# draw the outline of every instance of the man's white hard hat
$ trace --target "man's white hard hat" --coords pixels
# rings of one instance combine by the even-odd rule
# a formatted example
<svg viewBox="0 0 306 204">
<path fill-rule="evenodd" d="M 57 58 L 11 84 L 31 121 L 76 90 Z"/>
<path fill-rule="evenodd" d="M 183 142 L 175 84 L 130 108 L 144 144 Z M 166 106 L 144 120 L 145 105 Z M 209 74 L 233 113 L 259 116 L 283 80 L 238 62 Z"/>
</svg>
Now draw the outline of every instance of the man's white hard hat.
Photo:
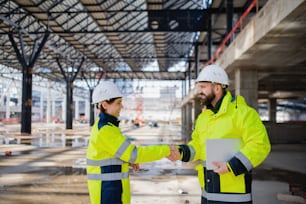
<svg viewBox="0 0 306 204">
<path fill-rule="evenodd" d="M 203 68 L 198 76 L 196 80 L 196 82 L 211 82 L 218 83 L 224 85 L 229 85 L 229 81 L 228 76 L 224 69 L 218 66 L 213 64 L 214 65 L 209 65 Z"/>
<path fill-rule="evenodd" d="M 113 82 L 109 81 L 102 81 L 95 87 L 92 96 L 92 103 L 94 104 L 99 103 L 105 100 L 109 100 L 109 99 L 121 97 L 123 96 L 121 92 L 120 92 L 118 88 Z"/>
</svg>

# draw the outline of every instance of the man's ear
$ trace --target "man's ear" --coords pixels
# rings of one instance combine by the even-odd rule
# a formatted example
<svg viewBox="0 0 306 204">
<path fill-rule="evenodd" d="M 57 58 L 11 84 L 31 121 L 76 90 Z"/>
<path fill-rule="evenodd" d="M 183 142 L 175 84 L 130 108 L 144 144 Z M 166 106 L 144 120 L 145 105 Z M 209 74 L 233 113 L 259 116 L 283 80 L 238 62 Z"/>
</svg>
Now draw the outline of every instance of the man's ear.
<svg viewBox="0 0 306 204">
<path fill-rule="evenodd" d="M 214 82 L 213 87 L 216 93 L 217 92 L 219 91 L 219 84 L 215 83 Z"/>
<path fill-rule="evenodd" d="M 217 84 L 217 86 L 215 86 L 216 90 L 217 93 L 222 92 L 222 85 L 221 84 Z"/>
</svg>

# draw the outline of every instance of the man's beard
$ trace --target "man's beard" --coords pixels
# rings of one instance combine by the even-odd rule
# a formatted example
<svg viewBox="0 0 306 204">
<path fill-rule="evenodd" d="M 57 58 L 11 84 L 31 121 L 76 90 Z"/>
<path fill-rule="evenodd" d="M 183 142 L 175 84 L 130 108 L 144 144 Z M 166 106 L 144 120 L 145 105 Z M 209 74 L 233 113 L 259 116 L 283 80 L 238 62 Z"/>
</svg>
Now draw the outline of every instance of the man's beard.
<svg viewBox="0 0 306 204">
<path fill-rule="evenodd" d="M 198 95 L 198 99 L 199 98 L 202 105 L 207 105 L 205 106 L 211 105 L 211 103 L 216 96 L 215 95 L 212 91 L 210 94 L 206 95 L 202 93 Z"/>
</svg>

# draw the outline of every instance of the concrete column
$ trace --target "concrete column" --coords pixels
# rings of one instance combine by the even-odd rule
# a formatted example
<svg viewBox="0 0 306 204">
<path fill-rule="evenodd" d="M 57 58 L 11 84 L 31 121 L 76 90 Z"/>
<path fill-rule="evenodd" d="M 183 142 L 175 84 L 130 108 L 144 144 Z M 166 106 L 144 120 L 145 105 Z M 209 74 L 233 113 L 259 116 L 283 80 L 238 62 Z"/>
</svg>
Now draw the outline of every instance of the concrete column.
<svg viewBox="0 0 306 204">
<path fill-rule="evenodd" d="M 187 107 L 186 114 L 187 112 L 186 119 L 186 127 L 187 137 L 187 141 L 190 140 L 191 136 L 191 134 L 193 127 L 193 115 L 194 115 L 192 110 L 193 108 L 193 104 L 191 103 L 187 103 L 186 109 Z"/>
<path fill-rule="evenodd" d="M 46 123 L 49 124 L 51 120 L 51 91 L 50 82 L 48 79 L 48 86 L 47 90 L 48 88 L 47 103 L 46 118 Z"/>
<path fill-rule="evenodd" d="M 6 91 L 7 89 L 5 96 L 6 94 L 6 111 L 5 118 L 10 118 L 10 86 L 8 86 L 7 88 L 6 86 Z"/>
<path fill-rule="evenodd" d="M 191 73 L 191 64 L 189 61 L 188 66 L 188 85 L 187 94 L 191 89 L 191 82 L 192 78 Z"/>
<path fill-rule="evenodd" d="M 88 120 L 90 117 L 90 105 L 88 100 L 85 100 L 85 116 Z"/>
<path fill-rule="evenodd" d="M 269 110 L 268 108 L 269 114 L 269 121 L 275 123 L 276 123 L 276 115 L 277 109 L 276 111 L 277 99 L 275 98 L 270 98 L 269 101 Z"/>
<path fill-rule="evenodd" d="M 39 115 L 40 119 L 43 119 L 44 115 L 44 99 L 43 92 L 41 89 L 40 94 L 40 105 L 39 109 L 40 107 L 40 111 Z"/>
<path fill-rule="evenodd" d="M 0 101 L 1 99 L 0 104 L 2 106 L 6 105 L 5 104 L 4 102 L 5 94 L 5 88 L 4 88 L 2 83 L 0 83 L 1 87 L 0 91 L 1 89 L 0 96 Z"/>
<path fill-rule="evenodd" d="M 236 69 L 235 72 L 235 95 L 239 95 L 243 96 L 248 104 L 249 105 L 257 110 L 258 102 L 258 83 L 257 70 L 251 70 L 247 69 L 247 70 L 240 69 Z"/>
<path fill-rule="evenodd" d="M 80 116 L 79 111 L 79 100 L 76 96 L 75 98 L 75 119 L 78 120 L 79 120 L 80 117 L 78 116 Z"/>
<path fill-rule="evenodd" d="M 181 107 L 181 131 L 184 138 L 182 139 L 186 138 L 187 134 L 186 129 L 187 124 L 186 123 L 186 105 L 185 105 Z"/>
<path fill-rule="evenodd" d="M 66 121 L 66 98 L 63 94 L 62 101 L 62 120 L 65 121 Z"/>
<path fill-rule="evenodd" d="M 16 86 L 16 82 L 13 80 L 8 79 L 5 83 L 5 90 L 3 92 L 3 105 L 4 103 L 4 97 L 6 97 L 5 110 L 5 118 L 10 118 L 11 114 L 11 110 L 10 103 L 12 93 L 15 87 L 17 92 L 17 96 L 19 95 L 18 92 L 19 88 Z M 18 102 L 15 106 L 19 107 L 18 106 L 18 105 L 21 101 L 20 98 L 17 98 Z"/>
<path fill-rule="evenodd" d="M 181 88 L 182 92 L 181 90 L 182 98 L 181 96 L 182 100 L 186 94 L 185 95 L 186 89 L 185 85 L 186 81 L 187 80 L 182 80 L 182 85 L 181 83 L 182 90 Z"/>
<path fill-rule="evenodd" d="M 56 114 L 56 100 L 53 96 L 52 99 L 52 111 L 51 116 L 55 116 Z M 54 97 L 54 94 L 53 95 Z"/>
<path fill-rule="evenodd" d="M 21 108 L 22 102 L 22 89 L 20 87 L 16 87 L 17 96 L 18 100 L 17 106 Z"/>
</svg>

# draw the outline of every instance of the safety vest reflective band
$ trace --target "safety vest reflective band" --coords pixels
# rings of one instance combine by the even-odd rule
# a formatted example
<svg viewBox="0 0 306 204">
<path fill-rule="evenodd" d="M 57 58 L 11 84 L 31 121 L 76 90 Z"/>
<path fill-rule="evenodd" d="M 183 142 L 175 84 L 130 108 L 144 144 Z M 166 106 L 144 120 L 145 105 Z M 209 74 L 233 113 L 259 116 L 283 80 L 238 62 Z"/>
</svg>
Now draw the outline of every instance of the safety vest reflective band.
<svg viewBox="0 0 306 204">
<path fill-rule="evenodd" d="M 245 194 L 231 194 L 213 193 L 208 193 L 204 190 L 202 190 L 202 197 L 207 198 L 205 199 L 214 201 L 229 202 L 247 202 L 252 200 L 252 198 L 251 193 Z"/>
<path fill-rule="evenodd" d="M 120 146 L 115 154 L 116 156 L 120 158 L 124 152 L 128 147 L 130 144 L 130 143 L 126 141 L 122 143 L 121 146 Z"/>
<path fill-rule="evenodd" d="M 239 151 L 236 155 L 235 153 L 235 157 L 239 159 L 247 169 L 249 171 L 254 168 L 252 164 L 249 159 L 245 157 L 246 156 L 241 153 Z"/>
<path fill-rule="evenodd" d="M 189 161 L 193 161 L 195 154 L 195 150 L 192 146 L 188 145 L 190 152 L 190 157 Z"/>
<path fill-rule="evenodd" d="M 132 155 L 131 153 L 131 157 L 129 161 L 130 163 L 134 163 L 136 161 L 137 157 L 137 149 L 136 146 L 133 150 Z"/>
<path fill-rule="evenodd" d="M 123 155 L 125 151 L 129 146 L 131 143 L 127 141 L 123 142 L 121 146 L 120 146 L 115 154 L 119 159 L 122 155 Z M 137 150 L 138 149 L 134 148 L 130 159 L 129 161 L 130 163 L 134 163 L 137 157 Z"/>
<path fill-rule="evenodd" d="M 94 180 L 109 181 L 122 180 L 120 179 L 128 178 L 128 172 L 120 172 L 116 173 L 112 173 L 96 174 L 88 174 L 87 176 L 88 180 Z"/>
<path fill-rule="evenodd" d="M 110 158 L 112 159 L 96 160 L 87 159 L 87 165 L 92 166 L 103 166 L 116 165 L 120 165 L 124 163 L 122 160 L 115 158 Z"/>
</svg>

